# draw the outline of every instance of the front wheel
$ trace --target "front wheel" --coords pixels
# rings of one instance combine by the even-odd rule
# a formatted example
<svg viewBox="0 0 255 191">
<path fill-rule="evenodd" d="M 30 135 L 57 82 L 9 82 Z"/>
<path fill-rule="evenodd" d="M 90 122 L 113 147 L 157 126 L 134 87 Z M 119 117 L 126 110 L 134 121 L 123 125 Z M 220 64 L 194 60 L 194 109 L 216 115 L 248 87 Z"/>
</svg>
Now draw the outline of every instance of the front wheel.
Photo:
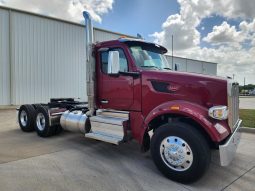
<svg viewBox="0 0 255 191">
<path fill-rule="evenodd" d="M 193 182 L 199 179 L 205 172 L 209 166 L 211 159 L 211 152 L 207 142 L 202 134 L 198 130 L 191 126 L 185 123 L 177 122 L 178 123 L 165 124 L 159 127 L 155 132 L 152 138 L 151 143 L 151 154 L 155 164 L 160 171 L 167 177 L 171 179 L 179 182 L 186 183 Z"/>
</svg>

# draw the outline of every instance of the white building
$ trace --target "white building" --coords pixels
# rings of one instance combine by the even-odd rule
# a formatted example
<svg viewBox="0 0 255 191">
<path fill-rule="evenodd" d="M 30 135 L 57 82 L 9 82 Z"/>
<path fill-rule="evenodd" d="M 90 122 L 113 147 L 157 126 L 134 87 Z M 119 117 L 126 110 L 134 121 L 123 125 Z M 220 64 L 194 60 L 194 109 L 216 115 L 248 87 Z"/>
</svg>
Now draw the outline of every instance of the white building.
<svg viewBox="0 0 255 191">
<path fill-rule="evenodd" d="M 174 67 L 174 70 L 179 71 L 189 72 L 205 74 L 210 75 L 217 75 L 217 63 L 203 61 L 180 57 L 176 57 L 174 56 L 172 60 L 172 56 L 167 56 L 167 59 L 170 64 Z M 173 62 L 173 66 L 172 64 Z"/>
<path fill-rule="evenodd" d="M 249 91 L 249 95 L 255 95 L 255 89 Z"/>
<path fill-rule="evenodd" d="M 0 105 L 17 105 L 27 103 L 47 102 L 52 97 L 71 97 L 85 99 L 86 93 L 84 73 L 86 72 L 85 63 L 85 34 L 83 25 L 49 17 L 9 8 L 4 7 L 0 7 Z M 174 62 L 176 70 L 184 71 L 211 74 L 216 76 L 217 68 L 217 64 L 176 57 L 174 57 Z M 110 40 L 119 38 L 122 34 L 96 28 L 94 30 L 95 41 L 101 41 Z M 170 64 L 172 59 L 169 57 Z"/>
</svg>

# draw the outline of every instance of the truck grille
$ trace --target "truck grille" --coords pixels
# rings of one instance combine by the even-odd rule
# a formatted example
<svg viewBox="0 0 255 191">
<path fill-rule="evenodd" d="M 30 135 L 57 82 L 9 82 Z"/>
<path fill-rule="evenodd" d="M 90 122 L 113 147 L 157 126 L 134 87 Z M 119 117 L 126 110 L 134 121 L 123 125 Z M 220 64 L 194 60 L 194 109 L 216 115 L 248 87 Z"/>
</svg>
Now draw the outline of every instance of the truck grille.
<svg viewBox="0 0 255 191">
<path fill-rule="evenodd" d="M 230 82 L 232 83 L 228 83 L 228 108 L 229 112 L 228 119 L 228 123 L 233 133 L 234 130 L 234 127 L 239 118 L 239 87 L 238 83 L 234 83 Z"/>
</svg>

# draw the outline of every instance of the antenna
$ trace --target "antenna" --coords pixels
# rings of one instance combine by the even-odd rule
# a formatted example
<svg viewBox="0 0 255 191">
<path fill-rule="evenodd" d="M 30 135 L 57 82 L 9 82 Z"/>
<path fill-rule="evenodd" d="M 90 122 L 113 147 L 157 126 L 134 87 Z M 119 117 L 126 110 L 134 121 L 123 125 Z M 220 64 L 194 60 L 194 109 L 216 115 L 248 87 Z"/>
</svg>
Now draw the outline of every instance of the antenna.
<svg viewBox="0 0 255 191">
<path fill-rule="evenodd" d="M 142 39 L 143 41 L 143 38 L 141 34 L 137 33 L 137 37 L 138 39 Z"/>
<path fill-rule="evenodd" d="M 173 34 L 172 37 L 172 70 L 174 70 L 173 55 Z"/>
</svg>

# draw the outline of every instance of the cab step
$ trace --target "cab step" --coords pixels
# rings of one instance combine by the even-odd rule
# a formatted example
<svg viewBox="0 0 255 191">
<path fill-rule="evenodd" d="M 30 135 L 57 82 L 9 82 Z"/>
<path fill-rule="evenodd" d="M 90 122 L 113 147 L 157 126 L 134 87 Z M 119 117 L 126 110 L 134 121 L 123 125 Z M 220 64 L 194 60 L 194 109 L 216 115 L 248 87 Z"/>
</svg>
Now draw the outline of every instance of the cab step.
<svg viewBox="0 0 255 191">
<path fill-rule="evenodd" d="M 85 136 L 85 137 L 93 139 L 98 140 L 105 142 L 107 142 L 113 144 L 118 145 L 123 141 L 123 137 L 115 136 L 117 135 L 107 134 L 102 132 L 98 132 L 94 131 L 95 132 L 87 133 Z"/>
<path fill-rule="evenodd" d="M 99 110 L 95 113 L 98 115 L 90 117 L 91 128 L 90 132 L 85 134 L 85 138 L 86 137 L 118 145 L 125 140 L 125 136 L 126 134 L 125 130 L 124 125 L 129 119 L 129 113 L 127 112 L 118 111 L 106 110 Z"/>
</svg>

